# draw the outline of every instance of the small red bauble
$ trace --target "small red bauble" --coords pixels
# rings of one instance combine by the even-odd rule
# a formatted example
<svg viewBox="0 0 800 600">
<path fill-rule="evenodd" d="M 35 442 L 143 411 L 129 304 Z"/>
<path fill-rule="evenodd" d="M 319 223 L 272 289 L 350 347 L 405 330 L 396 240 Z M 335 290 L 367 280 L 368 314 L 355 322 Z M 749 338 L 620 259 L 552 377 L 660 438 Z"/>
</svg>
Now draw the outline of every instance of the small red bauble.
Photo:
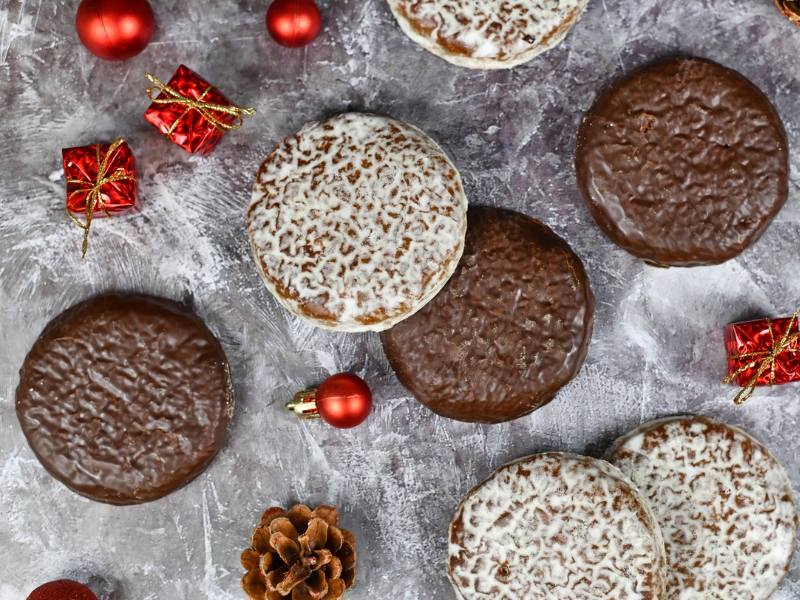
<svg viewBox="0 0 800 600">
<path fill-rule="evenodd" d="M 321 418 L 332 426 L 343 429 L 352 428 L 362 423 L 370 414 L 372 407 L 372 394 L 366 383 L 359 377 L 350 373 L 339 373 L 328 378 L 316 389 L 306 390 L 295 395 L 294 401 L 286 404 L 286 408 L 293 411 L 302 418 Z"/>
<path fill-rule="evenodd" d="M 316 393 L 316 400 L 319 413 L 322 419 L 334 427 L 345 429 L 354 427 L 362 423 L 370 414 L 372 407 L 372 397 L 370 389 L 360 377 L 350 373 L 341 373 L 328 378 L 321 384 Z"/>
<path fill-rule="evenodd" d="M 27 600 L 97 600 L 96 595 L 86 586 L 77 582 L 69 580 L 60 580 L 45 584 L 37 588 L 28 596 Z"/>
<path fill-rule="evenodd" d="M 321 14 L 313 0 L 274 0 L 267 11 L 266 22 L 267 29 L 271 37 L 279 44 L 291 48 L 301 47 L 310 43 L 317 35 L 321 27 Z"/>
<path fill-rule="evenodd" d="M 148 0 L 83 0 L 78 9 L 76 19 L 76 28 L 81 41 L 90 52 L 103 59 L 113 61 L 120 61 L 130 59 L 142 52 L 147 46 L 152 38 L 155 27 L 155 17 Z"/>
</svg>

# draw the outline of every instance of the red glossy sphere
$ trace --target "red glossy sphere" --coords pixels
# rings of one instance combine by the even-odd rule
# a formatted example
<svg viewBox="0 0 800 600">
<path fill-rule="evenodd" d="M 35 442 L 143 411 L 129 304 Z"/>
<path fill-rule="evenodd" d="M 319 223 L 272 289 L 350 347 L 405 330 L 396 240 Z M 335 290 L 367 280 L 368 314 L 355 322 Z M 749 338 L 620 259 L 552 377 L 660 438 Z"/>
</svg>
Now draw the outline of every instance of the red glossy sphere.
<svg viewBox="0 0 800 600">
<path fill-rule="evenodd" d="M 103 59 L 113 61 L 127 60 L 141 53 L 151 41 L 155 27 L 155 17 L 148 0 L 83 0 L 78 9 L 76 19 L 76 28 L 81 41 L 90 52 Z"/>
<path fill-rule="evenodd" d="M 267 11 L 266 22 L 267 29 L 271 37 L 278 43 L 286 47 L 295 48 L 307 45 L 315 38 L 321 27 L 321 14 L 313 0 L 274 0 Z"/>
<path fill-rule="evenodd" d="M 350 373 L 341 373 L 327 378 L 319 387 L 316 393 L 317 409 L 322 419 L 332 426 L 343 429 L 355 427 L 363 422 L 370 414 L 372 407 L 372 394 L 366 383 L 359 377 Z"/>
<path fill-rule="evenodd" d="M 86 586 L 77 582 L 69 580 L 60 580 L 45 584 L 37 588 L 28 596 L 27 600 L 97 600 L 96 595 Z"/>
</svg>

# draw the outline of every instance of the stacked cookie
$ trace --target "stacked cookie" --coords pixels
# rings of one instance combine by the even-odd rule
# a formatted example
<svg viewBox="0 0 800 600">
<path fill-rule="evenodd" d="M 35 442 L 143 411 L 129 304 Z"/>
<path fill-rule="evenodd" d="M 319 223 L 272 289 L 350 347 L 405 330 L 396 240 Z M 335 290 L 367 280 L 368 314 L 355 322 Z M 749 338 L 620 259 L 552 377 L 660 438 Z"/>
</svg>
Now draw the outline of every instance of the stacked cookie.
<svg viewBox="0 0 800 600">
<path fill-rule="evenodd" d="M 557 391 L 578 374 L 587 354 L 594 317 L 594 299 L 583 264 L 567 243 L 542 223 L 514 211 L 474 206 L 469 211 L 464 254 L 456 271 L 441 292 L 419 312 L 380 335 L 386 355 L 399 380 L 417 399 L 439 415 L 462 421 L 498 423 L 524 416 L 552 401 Z"/>
<path fill-rule="evenodd" d="M 382 331 L 419 310 L 442 288 L 455 269 L 463 251 L 467 203 L 458 172 L 437 144 L 417 128 L 391 118 L 352 112 L 305 125 L 299 132 L 281 142 L 262 164 L 257 177 L 248 216 L 250 239 L 256 264 L 268 288 L 282 305 L 299 317 L 321 327 L 343 331 Z"/>
<path fill-rule="evenodd" d="M 460 600 L 498 599 L 507 600 L 550 598 L 665 599 L 764 600 L 776 590 L 789 569 L 795 545 L 798 520 L 787 475 L 766 448 L 738 428 L 702 417 L 678 417 L 649 422 L 615 441 L 603 460 L 558 453 L 539 454 L 505 465 L 471 491 L 460 504 L 449 528 L 448 574 Z"/>
</svg>

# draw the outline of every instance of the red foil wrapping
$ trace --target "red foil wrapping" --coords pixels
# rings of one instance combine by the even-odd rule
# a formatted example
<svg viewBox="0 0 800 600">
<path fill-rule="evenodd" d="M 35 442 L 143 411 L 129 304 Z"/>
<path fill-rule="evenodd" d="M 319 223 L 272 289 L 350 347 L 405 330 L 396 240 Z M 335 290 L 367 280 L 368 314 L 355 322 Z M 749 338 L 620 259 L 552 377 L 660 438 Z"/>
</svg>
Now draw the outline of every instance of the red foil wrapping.
<svg viewBox="0 0 800 600">
<path fill-rule="evenodd" d="M 228 129 L 237 129 L 241 126 L 242 114 L 255 114 L 253 109 L 240 109 L 234 105 L 217 89 L 184 65 L 181 65 L 166 85 L 162 84 L 154 77 L 148 74 L 151 81 L 156 84 L 147 91 L 153 102 L 143 116 L 176 144 L 189 153 L 208 157 Z M 151 94 L 153 90 L 160 90 L 159 95 L 154 98 Z M 217 109 L 222 107 L 227 108 L 227 111 Z"/>
<path fill-rule="evenodd" d="M 781 384 L 800 380 L 800 331 L 796 314 L 794 317 L 771 320 L 765 319 L 729 325 L 724 328 L 724 336 L 728 359 L 728 377 L 742 387 Z"/>
<path fill-rule="evenodd" d="M 114 181 L 108 181 L 99 188 L 100 197 L 105 211 L 99 205 L 95 210 L 93 217 L 98 218 L 113 215 L 139 212 L 141 208 L 135 160 L 130 147 L 123 141 L 116 148 L 107 163 L 104 178 L 109 178 L 113 175 L 117 175 Z M 64 171 L 67 179 L 67 208 L 70 213 L 78 214 L 86 212 L 88 196 L 98 181 L 100 163 L 104 161 L 112 143 L 62 149 Z"/>
</svg>

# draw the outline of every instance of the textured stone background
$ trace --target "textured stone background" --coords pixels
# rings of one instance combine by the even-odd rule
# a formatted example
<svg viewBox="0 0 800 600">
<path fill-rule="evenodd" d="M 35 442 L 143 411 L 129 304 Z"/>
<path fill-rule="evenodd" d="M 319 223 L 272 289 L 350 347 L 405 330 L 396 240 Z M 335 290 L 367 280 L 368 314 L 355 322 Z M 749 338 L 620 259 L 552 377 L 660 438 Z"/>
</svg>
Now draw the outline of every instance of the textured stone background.
<svg viewBox="0 0 800 600">
<path fill-rule="evenodd" d="M 763 441 L 784 465 L 798 491 L 800 470 L 796 439 L 800 385 L 761 390 L 742 408 L 731 403 L 735 390 L 719 384 L 725 365 L 721 327 L 737 319 L 791 314 L 800 300 L 800 190 L 800 123 L 797 100 L 800 89 L 800 30 L 779 14 L 770 0 L 595 0 L 562 45 L 523 66 L 507 72 L 478 72 L 455 67 L 416 47 L 400 31 L 383 0 L 321 0 L 325 29 L 310 47 L 292 52 L 269 41 L 263 24 L 267 0 L 152 0 L 158 24 L 154 42 L 141 56 L 122 64 L 99 61 L 82 48 L 73 27 L 78 0 L 0 0 L 0 203 L 0 600 L 21 600 L 39 583 L 66 576 L 91 583 L 103 600 L 241 599 L 239 557 L 262 510 L 274 504 L 329 503 L 341 507 L 343 524 L 359 537 L 358 581 L 348 598 L 454 598 L 444 572 L 446 526 L 461 496 L 499 465 L 526 454 L 553 449 L 600 455 L 616 436 L 648 419 L 679 413 L 705 414 L 737 424 Z M 584 370 L 550 405 L 525 419 L 499 426 L 470 425 L 440 419 L 409 398 L 391 373 L 375 334 L 344 335 L 317 330 L 289 316 L 266 292 L 251 261 L 244 215 L 257 166 L 276 143 L 307 121 L 355 108 L 387 114 L 420 126 L 445 148 L 461 171 L 470 202 L 507 206 L 541 219 L 568 240 L 586 264 L 598 302 L 594 340 Z M 145 292 L 189 301 L 221 339 L 231 362 L 238 402 L 226 446 L 208 471 L 188 487 L 152 505 L 119 508 L 94 503 L 71 493 L 45 473 L 25 443 L 14 412 L 13 398 L 23 357 L 49 319 L 84 298 L 110 290 Z M 591 222 L 576 189 L 572 163 L 576 124 L 599 90 L 618 76 L 654 58 L 693 53 L 737 69 L 763 89 L 782 114 L 793 149 L 790 200 L 761 241 L 739 258 L 719 267 L 663 270 L 648 268 L 610 243 Z M 166 80 L 181 61 L 208 78 L 237 103 L 260 110 L 240 131 L 228 135 L 209 159 L 191 158 L 144 122 L 146 69 Z M 111 140 L 125 134 L 139 162 L 144 208 L 142 215 L 95 223 L 88 259 L 80 260 L 80 231 L 65 217 L 60 148 Z M 296 420 L 281 407 L 290 394 L 341 370 L 355 370 L 372 386 L 378 403 L 368 423 L 348 432 Z M 800 563 L 798 559 L 776 598 L 800 599 Z"/>
</svg>

